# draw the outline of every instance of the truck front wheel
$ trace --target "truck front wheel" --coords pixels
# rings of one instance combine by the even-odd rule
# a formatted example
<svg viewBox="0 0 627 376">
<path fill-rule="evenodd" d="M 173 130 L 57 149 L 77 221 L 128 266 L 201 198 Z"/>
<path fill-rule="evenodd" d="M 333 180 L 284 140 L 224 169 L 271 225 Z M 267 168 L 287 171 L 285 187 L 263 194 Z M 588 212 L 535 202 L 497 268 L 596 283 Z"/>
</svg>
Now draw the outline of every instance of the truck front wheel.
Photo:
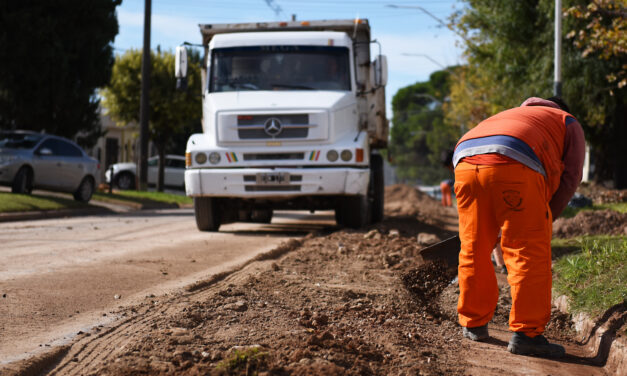
<svg viewBox="0 0 627 376">
<path fill-rule="evenodd" d="M 371 220 L 373 224 L 379 222 L 383 219 L 384 213 L 384 165 L 382 156 L 378 154 L 371 154 L 371 160 L 370 175 L 369 196 L 371 213 Z"/>
<path fill-rule="evenodd" d="M 348 196 L 342 198 L 336 210 L 336 221 L 338 225 L 356 229 L 364 227 L 370 222 L 370 209 L 367 195 L 358 195 L 356 196 Z"/>
<path fill-rule="evenodd" d="M 220 224 L 220 219 L 217 199 L 210 197 L 194 197 L 194 209 L 197 228 L 201 231 L 210 231 L 214 232 L 219 230 Z"/>
</svg>

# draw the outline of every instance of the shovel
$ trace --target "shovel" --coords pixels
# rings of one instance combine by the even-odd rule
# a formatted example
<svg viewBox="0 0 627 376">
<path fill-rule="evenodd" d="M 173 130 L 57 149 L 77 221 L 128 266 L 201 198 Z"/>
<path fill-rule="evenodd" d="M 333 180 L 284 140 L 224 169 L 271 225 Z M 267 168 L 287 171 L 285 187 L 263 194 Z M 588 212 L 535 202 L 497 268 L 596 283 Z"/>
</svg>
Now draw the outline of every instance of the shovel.
<svg viewBox="0 0 627 376">
<path fill-rule="evenodd" d="M 445 261 L 449 269 L 457 269 L 459 259 L 458 259 L 461 248 L 460 236 L 456 235 L 452 237 L 427 247 L 421 250 L 420 254 L 425 261 L 432 261 L 440 259 Z"/>
</svg>

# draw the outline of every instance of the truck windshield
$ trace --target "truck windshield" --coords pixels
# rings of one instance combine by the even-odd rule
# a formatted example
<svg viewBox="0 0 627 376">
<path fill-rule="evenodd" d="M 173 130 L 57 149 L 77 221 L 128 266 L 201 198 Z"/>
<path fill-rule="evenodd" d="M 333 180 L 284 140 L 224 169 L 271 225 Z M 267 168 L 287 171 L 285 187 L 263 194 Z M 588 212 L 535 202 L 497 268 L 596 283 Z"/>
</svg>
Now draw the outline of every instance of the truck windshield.
<svg viewBox="0 0 627 376">
<path fill-rule="evenodd" d="M 221 48 L 213 49 L 209 87 L 209 92 L 218 92 L 252 90 L 322 90 L 351 91 L 351 86 L 348 48 L 344 47 L 308 46 L 257 46 L 253 47 Z"/>
</svg>

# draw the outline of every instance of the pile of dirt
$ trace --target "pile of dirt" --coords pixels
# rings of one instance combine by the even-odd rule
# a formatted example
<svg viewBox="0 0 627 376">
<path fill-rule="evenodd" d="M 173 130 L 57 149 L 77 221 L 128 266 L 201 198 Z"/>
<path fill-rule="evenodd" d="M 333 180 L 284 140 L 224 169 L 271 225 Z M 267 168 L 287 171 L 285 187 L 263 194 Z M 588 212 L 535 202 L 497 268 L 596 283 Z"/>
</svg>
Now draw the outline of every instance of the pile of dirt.
<svg viewBox="0 0 627 376">
<path fill-rule="evenodd" d="M 586 210 L 578 212 L 573 218 L 559 218 L 553 222 L 553 236 L 563 238 L 569 238 L 584 235 L 627 235 L 627 213 L 621 213 L 610 210 Z"/>
<path fill-rule="evenodd" d="M 416 234 L 425 232 L 431 228 L 412 219 L 407 225 L 415 230 L 408 233 L 384 222 L 369 231 L 340 231 L 327 235 L 307 238 L 298 249 L 275 261 L 260 261 L 216 284 L 163 303 L 154 299 L 131 311 L 123 311 L 133 322 L 121 348 L 107 349 L 108 343 L 94 344 L 95 348 L 68 355 L 69 360 L 61 363 L 56 370 L 65 374 L 80 361 L 82 374 L 104 375 L 153 374 L 210 375 L 235 374 L 314 375 L 370 375 L 463 374 L 465 361 L 458 359 L 461 343 L 457 323 L 427 313 L 425 308 L 432 303 L 433 296 L 420 297 L 410 294 L 403 286 L 402 275 L 414 275 L 415 285 L 420 277 L 413 271 L 421 267 L 420 249 Z M 445 269 L 429 269 L 429 279 L 449 282 Z M 441 237 L 449 234 L 441 230 L 434 236 Z M 87 360 L 80 358 L 86 353 L 90 354 Z"/>
<path fill-rule="evenodd" d="M 439 313 L 439 311 L 433 309 L 437 299 L 445 288 L 450 285 L 457 272 L 447 269 L 446 263 L 442 260 L 429 261 L 402 275 L 401 278 L 405 286 L 412 294 L 415 300 L 430 313 Z"/>
<path fill-rule="evenodd" d="M 627 189 L 618 190 L 616 189 L 609 189 L 602 186 L 596 183 L 590 182 L 584 182 L 578 187 L 577 192 L 591 199 L 594 203 L 599 204 L 605 203 L 626 202 L 627 200 Z"/>
<path fill-rule="evenodd" d="M 449 229 L 456 228 L 457 224 L 457 213 L 456 208 L 450 207 L 443 207 L 440 201 L 434 199 L 427 194 L 413 187 L 403 184 L 398 184 L 385 187 L 385 215 L 389 217 L 410 217 L 415 218 L 424 223 Z"/>
<path fill-rule="evenodd" d="M 477 348 L 461 338 L 456 311 L 459 286 L 451 282 L 452 276 L 441 263 L 424 264 L 419 254 L 425 245 L 455 234 L 455 225 L 445 228 L 432 223 L 450 223 L 455 214 L 426 195 L 408 186 L 386 187 L 386 220 L 363 231 L 342 230 L 327 234 L 311 234 L 297 244 L 287 244 L 277 249 L 291 252 L 275 252 L 276 260 L 261 258 L 237 272 L 196 284 L 191 290 L 172 296 L 148 297 L 144 303 L 118 312 L 123 319 L 117 326 L 82 334 L 52 372 L 56 374 L 107 375 L 115 376 L 134 374 L 222 375 L 466 375 L 473 366 L 470 361 L 488 361 L 495 354 L 476 352 Z M 508 285 L 501 283 L 501 293 L 493 322 L 505 329 L 511 303 Z M 546 336 L 550 339 L 566 327 L 561 316 L 549 326 Z M 511 373 L 512 368 L 502 368 L 490 374 Z M 429 223 L 419 219 L 424 216 L 431 216 Z"/>
</svg>

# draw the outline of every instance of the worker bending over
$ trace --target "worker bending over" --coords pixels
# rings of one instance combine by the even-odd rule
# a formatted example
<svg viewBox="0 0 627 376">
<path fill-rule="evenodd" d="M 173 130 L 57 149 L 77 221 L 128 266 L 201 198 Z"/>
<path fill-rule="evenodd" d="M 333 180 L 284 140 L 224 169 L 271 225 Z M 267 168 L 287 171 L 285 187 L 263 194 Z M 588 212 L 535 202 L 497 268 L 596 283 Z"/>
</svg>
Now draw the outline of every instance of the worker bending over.
<svg viewBox="0 0 627 376">
<path fill-rule="evenodd" d="M 562 346 L 549 343 L 543 335 L 551 314 L 551 252 L 552 220 L 560 215 L 581 181 L 584 156 L 584 135 L 580 124 L 569 112 L 567 105 L 559 98 L 544 99 L 533 97 L 526 100 L 521 106 L 501 112 L 483 121 L 464 135 L 457 143 L 453 159 L 455 170 L 455 194 L 457 199 L 461 245 L 458 268 L 460 292 L 458 304 L 458 314 L 464 337 L 477 341 L 489 338 L 487 325 L 493 315 L 498 300 L 498 287 L 490 256 L 500 230 L 502 230 L 501 244 L 511 289 L 512 303 L 509 320 L 509 329 L 514 333 L 507 348 L 510 352 L 518 354 L 560 357 L 566 352 Z"/>
</svg>

